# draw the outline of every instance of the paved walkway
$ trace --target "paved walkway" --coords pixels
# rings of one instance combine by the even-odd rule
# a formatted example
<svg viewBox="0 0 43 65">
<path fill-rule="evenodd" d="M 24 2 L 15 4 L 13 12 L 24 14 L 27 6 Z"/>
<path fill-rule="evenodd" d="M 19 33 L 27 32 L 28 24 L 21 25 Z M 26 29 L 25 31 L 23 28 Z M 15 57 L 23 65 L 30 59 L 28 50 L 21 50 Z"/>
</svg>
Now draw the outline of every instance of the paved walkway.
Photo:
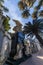
<svg viewBox="0 0 43 65">
<path fill-rule="evenodd" d="M 37 54 L 33 54 L 33 56 L 24 62 L 19 65 L 43 65 L 43 49 L 41 49 Z"/>
</svg>

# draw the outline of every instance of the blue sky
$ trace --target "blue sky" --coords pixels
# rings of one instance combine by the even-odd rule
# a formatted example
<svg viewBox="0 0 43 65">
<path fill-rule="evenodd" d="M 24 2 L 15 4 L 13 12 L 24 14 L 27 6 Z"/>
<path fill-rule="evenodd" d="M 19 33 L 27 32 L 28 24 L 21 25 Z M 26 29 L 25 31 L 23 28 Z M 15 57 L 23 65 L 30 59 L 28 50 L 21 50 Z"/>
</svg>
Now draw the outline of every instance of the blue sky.
<svg viewBox="0 0 43 65">
<path fill-rule="evenodd" d="M 11 27 L 12 27 L 10 31 L 13 32 L 12 29 L 15 25 L 15 24 L 12 20 L 12 19 L 16 19 L 20 21 L 23 25 L 27 22 L 31 20 L 32 22 L 32 18 L 30 17 L 27 19 L 22 18 L 21 13 L 18 7 L 18 1 L 20 0 L 5 0 L 4 6 L 5 5 L 9 10 L 9 12 L 5 14 L 4 12 L 4 16 L 5 15 L 7 14 L 11 19 L 9 23 L 10 23 Z M 38 0 L 35 2 L 35 3 L 33 8 L 30 9 L 30 13 L 32 14 L 34 10 L 34 7 L 37 6 L 38 4 Z M 41 9 L 43 9 L 42 7 Z"/>
</svg>

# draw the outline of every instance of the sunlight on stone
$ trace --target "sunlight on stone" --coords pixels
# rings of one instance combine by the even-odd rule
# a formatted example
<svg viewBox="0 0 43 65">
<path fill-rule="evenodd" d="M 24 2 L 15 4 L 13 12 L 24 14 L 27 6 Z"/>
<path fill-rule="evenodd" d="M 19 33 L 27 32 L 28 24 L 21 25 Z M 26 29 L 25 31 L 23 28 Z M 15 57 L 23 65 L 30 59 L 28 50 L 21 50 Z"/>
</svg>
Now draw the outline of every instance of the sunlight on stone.
<svg viewBox="0 0 43 65">
<path fill-rule="evenodd" d="M 7 50 L 7 45 L 5 45 L 5 50 Z"/>
<path fill-rule="evenodd" d="M 43 60 L 43 56 L 38 56 L 36 57 Z"/>
</svg>

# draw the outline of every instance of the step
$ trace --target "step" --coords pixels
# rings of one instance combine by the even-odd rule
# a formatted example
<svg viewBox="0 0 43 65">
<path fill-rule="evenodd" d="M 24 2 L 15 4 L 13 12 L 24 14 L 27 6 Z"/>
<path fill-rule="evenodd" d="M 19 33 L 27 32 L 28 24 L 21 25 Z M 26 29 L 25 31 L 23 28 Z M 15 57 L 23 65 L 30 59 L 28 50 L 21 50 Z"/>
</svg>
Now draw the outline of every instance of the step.
<svg viewBox="0 0 43 65">
<path fill-rule="evenodd" d="M 14 60 L 14 59 L 9 57 L 6 61 L 5 64 L 6 65 L 18 65 L 23 62 L 30 58 L 32 56 L 27 55 L 29 56 L 25 56 L 20 59 L 16 60 Z"/>
</svg>

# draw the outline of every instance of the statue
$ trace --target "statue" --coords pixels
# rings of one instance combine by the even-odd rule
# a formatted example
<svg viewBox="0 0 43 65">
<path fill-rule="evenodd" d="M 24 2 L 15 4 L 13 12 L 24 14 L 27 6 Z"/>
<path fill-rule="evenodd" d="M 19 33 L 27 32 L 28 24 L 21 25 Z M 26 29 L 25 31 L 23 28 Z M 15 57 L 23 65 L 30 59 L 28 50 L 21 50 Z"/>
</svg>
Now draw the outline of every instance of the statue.
<svg viewBox="0 0 43 65">
<path fill-rule="evenodd" d="M 15 31 L 15 34 L 14 34 L 16 38 L 16 43 L 14 42 L 14 46 L 15 46 L 15 44 L 16 44 L 16 48 L 15 49 L 16 49 L 16 54 L 13 55 L 14 59 L 18 59 L 21 58 L 22 56 L 25 56 L 25 45 L 24 45 L 24 38 L 25 38 L 25 36 L 24 33 L 22 32 L 22 24 L 18 20 L 13 20 L 16 23 L 16 26 L 13 29 Z M 13 43 L 12 43 L 13 46 Z M 15 34 L 16 34 L 16 35 Z M 16 36 L 17 36 L 17 37 Z"/>
<path fill-rule="evenodd" d="M 5 17 L 6 16 L 0 15 L 0 62 L 4 60 L 6 58 L 7 58 L 11 50 L 11 38 L 10 34 L 6 31 L 5 30 L 3 25 L 3 21 Z"/>
</svg>

